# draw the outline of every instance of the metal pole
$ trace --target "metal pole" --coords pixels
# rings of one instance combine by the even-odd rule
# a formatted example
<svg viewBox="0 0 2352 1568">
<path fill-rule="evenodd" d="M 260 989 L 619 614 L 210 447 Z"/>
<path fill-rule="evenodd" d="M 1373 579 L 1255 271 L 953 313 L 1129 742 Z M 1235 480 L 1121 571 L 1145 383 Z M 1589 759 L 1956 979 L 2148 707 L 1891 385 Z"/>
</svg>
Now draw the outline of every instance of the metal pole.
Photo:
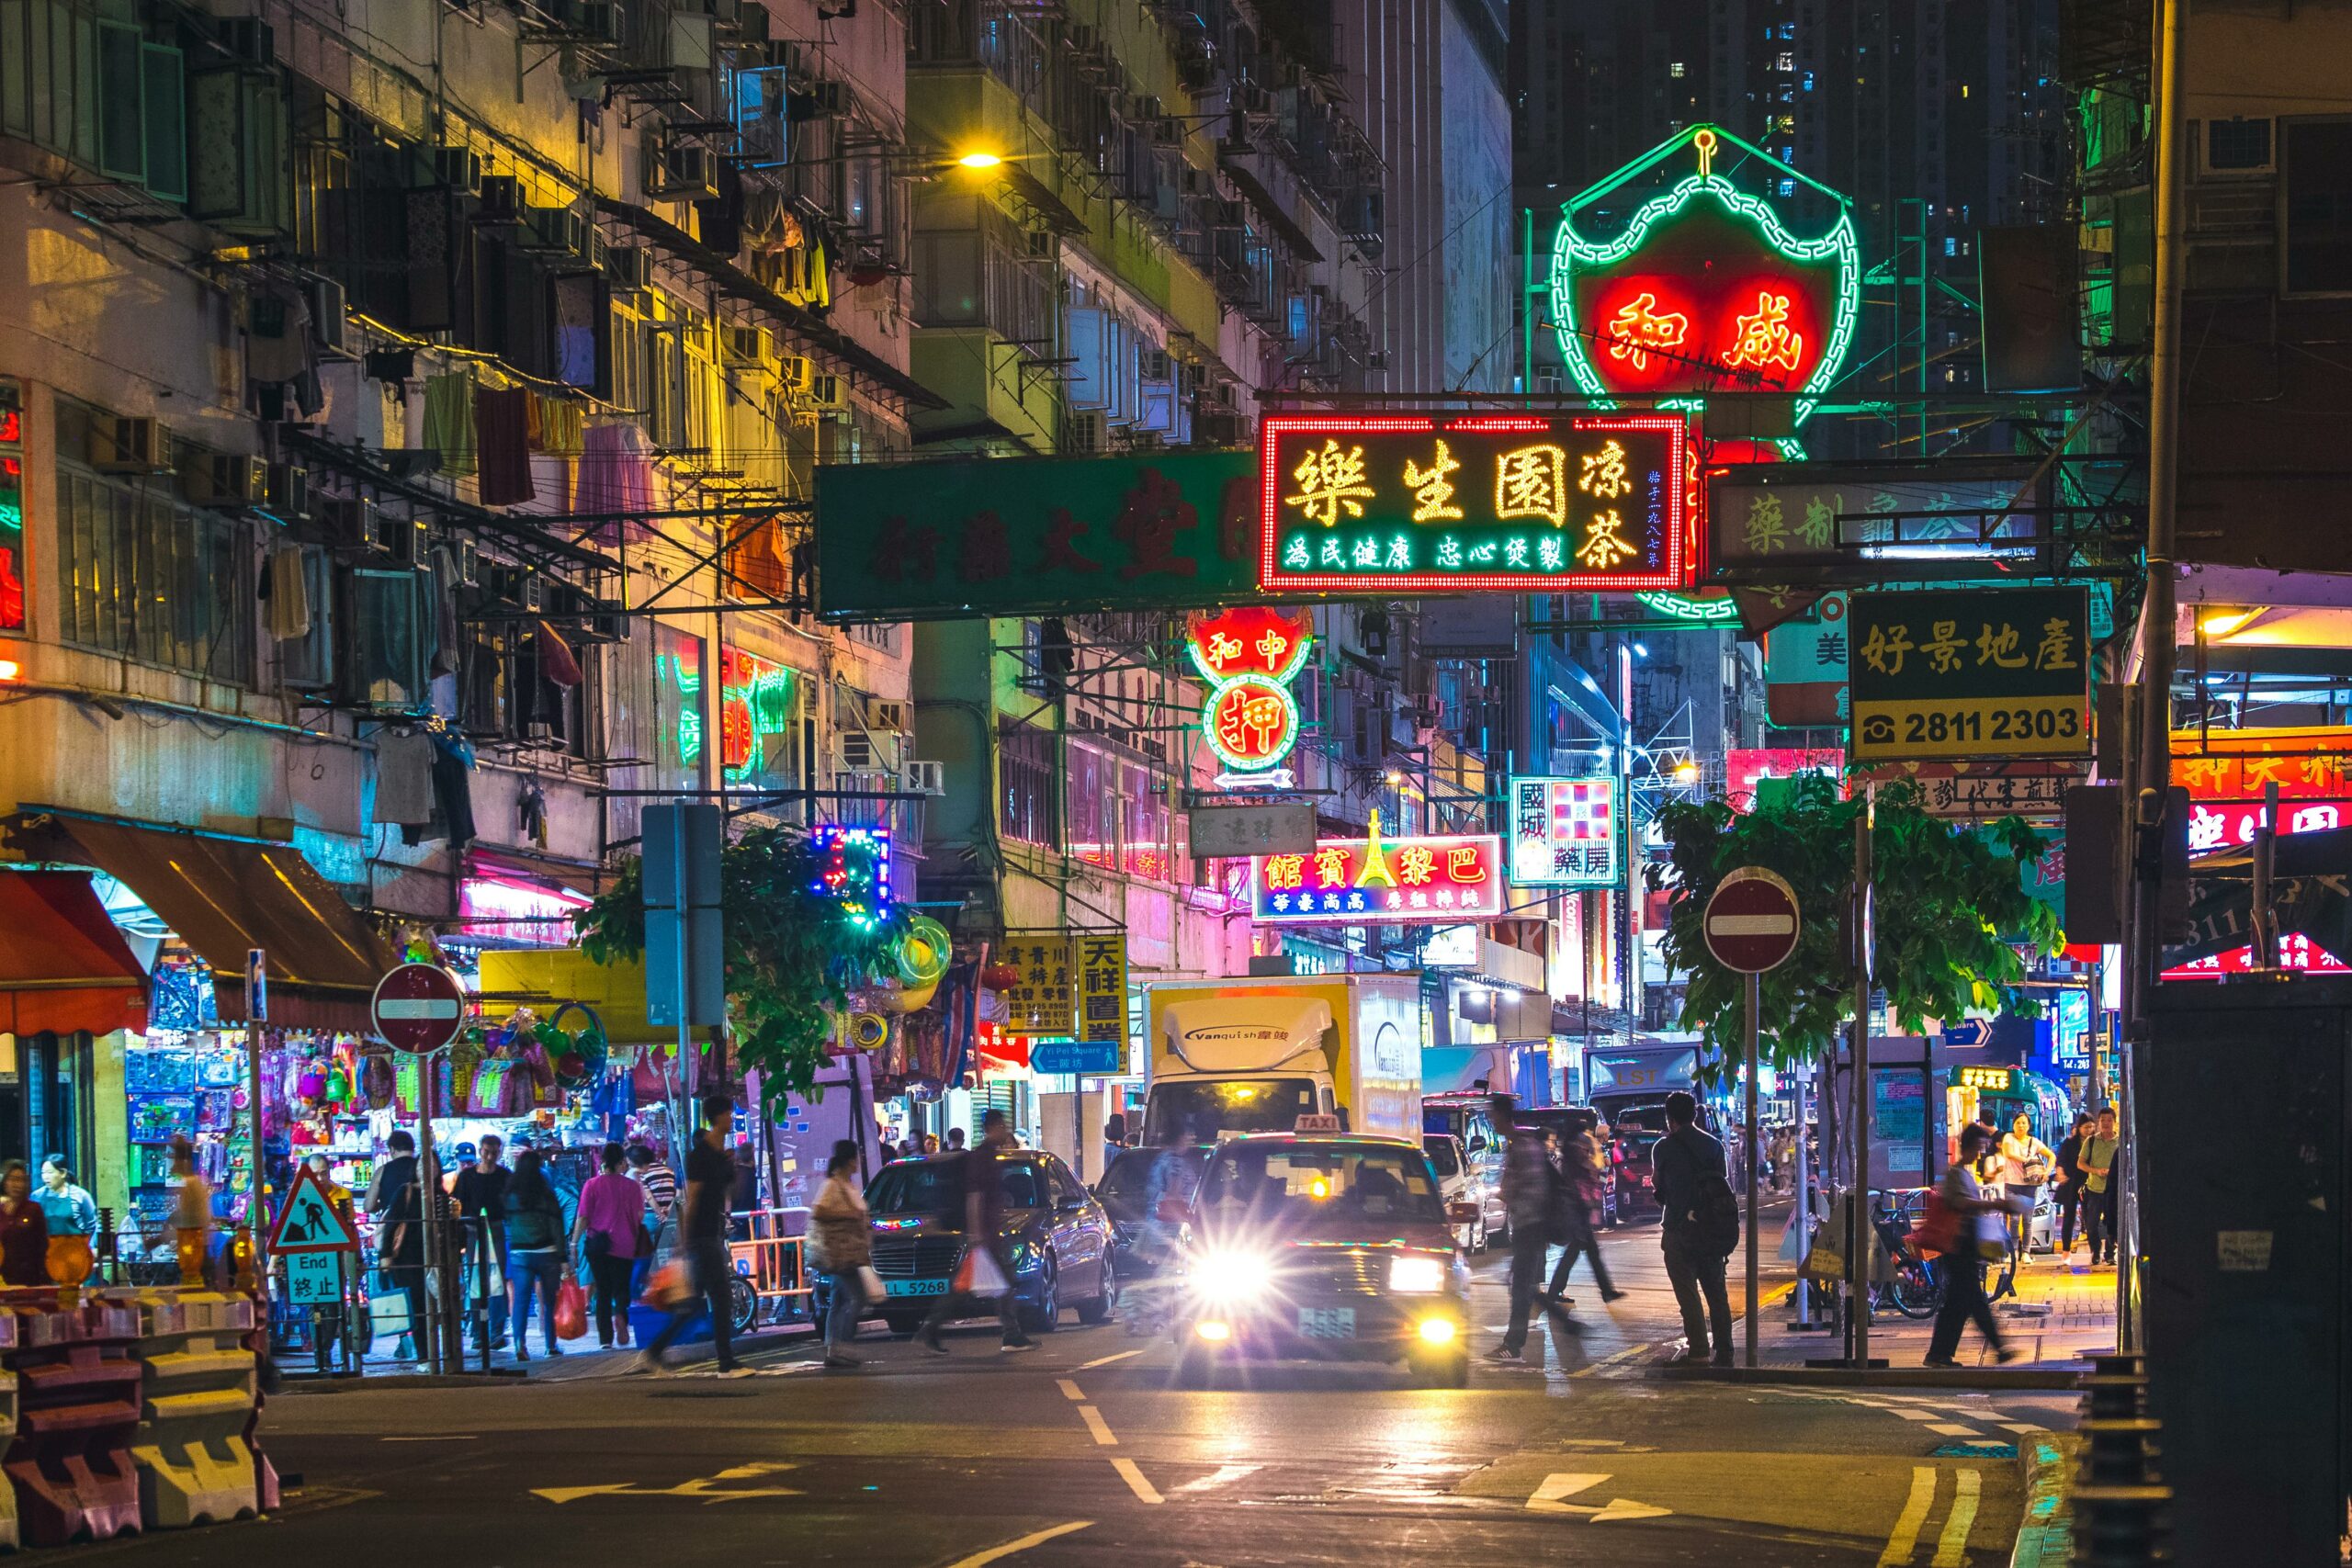
<svg viewBox="0 0 2352 1568">
<path fill-rule="evenodd" d="M 1792 1192 L 1793 1222 L 1796 1226 L 1800 1262 L 1809 1248 L 1811 1212 L 1811 1177 L 1806 1135 L 1809 1101 L 1811 1098 L 1810 1067 L 1801 1065 L 1792 1071 Z M 1804 1326 L 1812 1325 L 1811 1282 L 1800 1272 L 1794 1284 L 1795 1324 Z"/>
<path fill-rule="evenodd" d="M 1744 1021 L 1747 1075 L 1745 1104 L 1746 1219 L 1745 1341 L 1746 1365 L 1752 1370 L 1758 1365 L 1759 1278 L 1758 1273 L 1759 1220 L 1758 1206 L 1758 1159 L 1759 1131 L 1759 1053 L 1760 974 L 1749 973 L 1746 977 Z"/>
<path fill-rule="evenodd" d="M 1856 822 L 1854 906 L 1854 1016 L 1850 1056 L 1853 1179 L 1848 1193 L 1848 1299 L 1851 1364 L 1860 1368 L 1869 1365 L 1869 1250 L 1871 1235 L 1867 1211 L 1870 1194 L 1869 1151 L 1871 1105 L 1869 1058 L 1871 966 L 1866 915 L 1870 906 L 1875 788 L 1870 785 Z"/>
<path fill-rule="evenodd" d="M 420 1056 L 420 1126 L 418 1175 L 424 1277 L 425 1322 L 415 1326 L 422 1335 L 425 1358 L 434 1374 L 443 1375 L 451 1371 L 443 1343 L 440 1274 L 444 1261 L 440 1257 L 438 1230 L 440 1182 L 433 1130 L 435 1091 L 437 1076 L 437 1052 Z"/>
</svg>

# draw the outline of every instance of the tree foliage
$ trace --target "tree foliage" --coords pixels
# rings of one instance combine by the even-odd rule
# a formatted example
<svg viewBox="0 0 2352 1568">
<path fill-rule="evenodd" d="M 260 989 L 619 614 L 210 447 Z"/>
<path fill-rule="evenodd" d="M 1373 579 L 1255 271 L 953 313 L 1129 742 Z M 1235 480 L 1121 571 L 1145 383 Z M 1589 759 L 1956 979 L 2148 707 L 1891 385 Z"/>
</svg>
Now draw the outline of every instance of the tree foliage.
<svg viewBox="0 0 2352 1568">
<path fill-rule="evenodd" d="M 1840 933 L 1853 876 L 1856 822 L 1866 807 L 1862 798 L 1840 799 L 1832 780 L 1809 774 L 1792 781 L 1790 794 L 1777 808 L 1739 814 L 1722 802 L 1673 802 L 1660 810 L 1656 823 L 1670 847 L 1670 864 L 1648 868 L 1650 886 L 1672 890 L 1662 951 L 1672 968 L 1690 976 L 1680 1024 L 1698 1031 L 1731 1064 L 1744 1060 L 1745 976 L 1719 966 L 1707 952 L 1701 920 L 1706 903 L 1726 874 L 1750 864 L 1777 873 L 1795 890 L 1802 914 L 1797 949 L 1789 961 L 1762 976 L 1759 1026 L 1766 1062 L 1788 1066 L 1822 1055 L 1852 1014 L 1852 977 Z M 1872 844 L 1875 983 L 1894 1009 L 1898 1029 L 1918 1033 L 1928 1019 L 1959 1019 L 1969 1007 L 2031 1014 L 2040 1010 L 2030 994 L 2017 989 L 2026 967 L 2014 943 L 2055 953 L 2060 938 L 2055 916 L 2022 890 L 2018 863 L 2039 859 L 2046 841 L 2017 817 L 1975 829 L 1961 828 L 1924 811 L 1917 786 L 1894 784 L 1878 791 Z"/>
<path fill-rule="evenodd" d="M 907 912 L 896 907 L 871 919 L 821 884 L 831 857 L 797 828 L 770 827 L 750 829 L 721 852 L 721 901 L 725 982 L 734 1048 L 741 1066 L 761 1072 L 765 1099 L 809 1094 L 836 1012 L 849 1004 L 852 993 L 888 973 L 894 946 L 906 927 Z M 646 915 L 640 860 L 624 860 L 610 889 L 573 917 L 582 952 L 600 964 L 636 957 L 645 949 Z M 854 844 L 847 851 L 850 877 L 861 886 L 871 882 L 878 852 Z"/>
</svg>

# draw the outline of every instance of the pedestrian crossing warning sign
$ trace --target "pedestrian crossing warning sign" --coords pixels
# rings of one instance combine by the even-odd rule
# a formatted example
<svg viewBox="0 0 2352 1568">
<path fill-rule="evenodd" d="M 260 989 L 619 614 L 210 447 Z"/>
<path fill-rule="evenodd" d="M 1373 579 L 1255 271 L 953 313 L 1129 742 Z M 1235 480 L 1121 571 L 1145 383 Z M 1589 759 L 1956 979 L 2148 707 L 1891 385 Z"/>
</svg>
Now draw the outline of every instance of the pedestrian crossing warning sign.
<svg viewBox="0 0 2352 1568">
<path fill-rule="evenodd" d="M 358 1249 L 358 1237 L 348 1218 L 335 1208 L 317 1174 L 306 1166 L 300 1168 L 279 1214 L 267 1248 L 272 1252 L 292 1254 Z"/>
</svg>

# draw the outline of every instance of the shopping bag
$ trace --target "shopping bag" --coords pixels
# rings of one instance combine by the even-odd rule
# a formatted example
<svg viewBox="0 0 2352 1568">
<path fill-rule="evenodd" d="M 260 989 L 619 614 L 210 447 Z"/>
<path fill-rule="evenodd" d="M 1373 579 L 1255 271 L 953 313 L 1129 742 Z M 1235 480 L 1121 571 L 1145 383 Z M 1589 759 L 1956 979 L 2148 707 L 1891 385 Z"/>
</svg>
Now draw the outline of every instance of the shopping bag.
<svg viewBox="0 0 2352 1568">
<path fill-rule="evenodd" d="M 989 1250 L 974 1247 L 966 1251 L 954 1277 L 953 1290 L 978 1298 L 995 1298 L 1008 1293 L 1010 1286 Z"/>
<path fill-rule="evenodd" d="M 656 1268 L 649 1276 L 642 1298 L 645 1304 L 665 1312 L 673 1311 L 693 1294 L 687 1269 L 684 1260 L 674 1258 Z"/>
<path fill-rule="evenodd" d="M 1960 1235 L 1960 1213 L 1948 1203 L 1939 1190 L 1929 1189 L 1922 1221 L 1909 1235 L 1910 1243 L 1923 1253 L 1948 1254 L 1958 1248 Z"/>
<path fill-rule="evenodd" d="M 587 1327 L 587 1304 L 585 1292 L 575 1278 L 567 1273 L 560 1284 L 555 1305 L 554 1325 L 558 1337 L 563 1340 L 573 1340 L 584 1337 Z"/>
<path fill-rule="evenodd" d="M 368 1299 L 368 1319 L 372 1337 L 391 1334 L 406 1336 L 413 1332 L 409 1298 L 404 1290 L 392 1285 L 379 1271 Z"/>
<path fill-rule="evenodd" d="M 864 1299 L 868 1302 L 878 1302 L 884 1298 L 886 1292 L 881 1277 L 871 1266 L 859 1266 L 854 1272 Z"/>
</svg>

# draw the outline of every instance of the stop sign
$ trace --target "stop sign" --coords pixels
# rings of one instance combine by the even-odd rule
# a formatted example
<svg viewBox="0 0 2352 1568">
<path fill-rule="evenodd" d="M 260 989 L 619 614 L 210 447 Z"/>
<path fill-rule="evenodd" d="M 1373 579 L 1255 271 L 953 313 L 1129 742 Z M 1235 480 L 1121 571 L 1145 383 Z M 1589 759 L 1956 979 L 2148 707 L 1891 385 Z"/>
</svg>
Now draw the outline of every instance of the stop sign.
<svg viewBox="0 0 2352 1568">
<path fill-rule="evenodd" d="M 1794 951 L 1800 928 L 1798 904 L 1792 889 L 1781 877 L 1761 867 L 1744 867 L 1728 874 L 1710 897 L 1702 916 L 1702 932 L 1710 953 L 1727 970 L 1756 975 L 1771 969 L 1787 960 Z"/>
<path fill-rule="evenodd" d="M 377 1032 L 398 1050 L 418 1054 L 437 1050 L 452 1042 L 461 1029 L 467 1000 L 459 979 L 446 967 L 409 962 L 392 969 L 379 981 L 371 1000 L 371 1013 Z"/>
</svg>

